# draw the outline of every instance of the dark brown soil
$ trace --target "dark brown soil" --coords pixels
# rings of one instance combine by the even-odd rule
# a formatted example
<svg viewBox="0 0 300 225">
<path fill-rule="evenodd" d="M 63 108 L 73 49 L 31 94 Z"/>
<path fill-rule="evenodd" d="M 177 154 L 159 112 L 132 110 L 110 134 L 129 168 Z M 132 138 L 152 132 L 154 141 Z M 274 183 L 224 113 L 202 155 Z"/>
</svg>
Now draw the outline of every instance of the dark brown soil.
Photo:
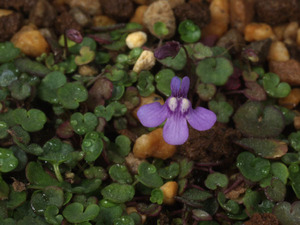
<svg viewBox="0 0 300 225">
<path fill-rule="evenodd" d="M 125 22 L 130 19 L 134 12 L 134 5 L 131 0 L 101 0 L 101 6 L 103 10 L 104 14 L 105 14 L 114 19 L 121 22 Z"/>
<path fill-rule="evenodd" d="M 276 25 L 287 22 L 292 18 L 294 17 L 297 12 L 298 5 L 297 0 L 266 0 L 262 1 L 256 1 L 256 5 L 255 6 L 257 15 L 260 22 L 264 22 L 269 24 L 272 25 Z"/>
<path fill-rule="evenodd" d="M 174 8 L 174 12 L 175 16 L 178 21 L 178 23 L 182 21 L 187 19 L 191 20 L 195 23 L 201 28 L 208 24 L 210 21 L 210 16 L 209 5 L 205 3 L 199 2 L 190 2 L 178 6 Z"/>
<path fill-rule="evenodd" d="M 195 130 L 191 128 L 189 137 L 188 141 L 184 144 L 178 147 L 178 154 L 183 155 L 187 157 L 196 162 L 212 162 L 223 161 L 227 163 L 233 162 L 239 151 L 239 147 L 236 146 L 233 142 L 238 139 L 241 138 L 241 134 L 236 130 L 232 128 L 229 128 L 225 125 L 220 123 L 216 123 L 214 127 L 209 130 L 200 132 Z"/>
<path fill-rule="evenodd" d="M 275 215 L 271 214 L 272 213 L 267 213 L 261 214 L 255 213 L 251 218 L 250 220 L 244 223 L 244 225 L 278 225 L 279 223 Z"/>
<path fill-rule="evenodd" d="M 0 43 L 9 39 L 21 28 L 22 24 L 23 17 L 21 13 L 12 13 L 12 14 L 5 16 L 0 17 Z"/>
</svg>

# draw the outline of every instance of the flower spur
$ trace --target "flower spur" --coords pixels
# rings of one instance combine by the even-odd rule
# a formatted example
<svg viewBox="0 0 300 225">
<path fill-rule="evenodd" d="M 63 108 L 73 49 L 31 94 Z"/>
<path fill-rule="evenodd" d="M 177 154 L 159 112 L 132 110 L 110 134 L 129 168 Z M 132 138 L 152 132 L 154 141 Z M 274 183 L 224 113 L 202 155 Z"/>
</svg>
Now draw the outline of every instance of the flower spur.
<svg viewBox="0 0 300 225">
<path fill-rule="evenodd" d="M 207 109 L 202 107 L 198 107 L 195 109 L 193 109 L 191 103 L 187 98 L 187 96 L 190 84 L 190 81 L 188 77 L 184 77 L 181 82 L 180 78 L 175 76 L 171 81 L 171 88 L 172 94 L 166 101 L 164 105 L 162 105 L 158 102 L 153 103 L 141 106 L 137 113 L 139 119 L 143 126 L 148 127 L 154 127 L 158 126 L 166 120 L 166 122 L 163 128 L 163 137 L 166 142 L 172 145 L 180 145 L 184 143 L 188 139 L 189 133 L 187 122 L 195 129 L 199 131 L 209 130 L 216 122 L 216 117 L 215 113 Z"/>
</svg>

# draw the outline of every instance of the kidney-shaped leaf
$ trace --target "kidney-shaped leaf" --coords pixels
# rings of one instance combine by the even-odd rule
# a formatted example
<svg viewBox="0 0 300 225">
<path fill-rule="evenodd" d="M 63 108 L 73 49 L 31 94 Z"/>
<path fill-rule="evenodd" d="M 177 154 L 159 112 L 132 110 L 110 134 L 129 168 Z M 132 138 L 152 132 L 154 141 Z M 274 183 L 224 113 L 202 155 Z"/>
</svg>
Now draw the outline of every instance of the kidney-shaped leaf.
<svg viewBox="0 0 300 225">
<path fill-rule="evenodd" d="M 115 203 L 124 203 L 131 200 L 134 197 L 135 191 L 133 186 L 125 184 L 112 183 L 101 190 L 101 193 L 105 199 L 111 201 Z"/>
<path fill-rule="evenodd" d="M 84 206 L 80 203 L 74 202 L 76 203 L 72 203 L 66 207 L 63 211 L 63 215 L 67 220 L 67 221 L 72 223 L 76 223 L 76 224 L 92 220 L 93 219 L 99 214 L 100 209 L 98 205 L 94 204 L 92 204 L 88 205 L 86 209 L 84 211 Z"/>
<path fill-rule="evenodd" d="M 16 168 L 18 165 L 18 159 L 14 156 L 13 151 L 8 149 L 2 148 L 0 148 L 0 172 L 7 173 L 5 172 L 9 172 Z"/>
<path fill-rule="evenodd" d="M 287 202 L 283 202 L 277 203 L 273 210 L 273 212 L 276 216 L 280 223 L 286 225 L 295 225 L 300 223 L 300 201 L 295 201 L 291 206 L 291 204 Z"/>
</svg>

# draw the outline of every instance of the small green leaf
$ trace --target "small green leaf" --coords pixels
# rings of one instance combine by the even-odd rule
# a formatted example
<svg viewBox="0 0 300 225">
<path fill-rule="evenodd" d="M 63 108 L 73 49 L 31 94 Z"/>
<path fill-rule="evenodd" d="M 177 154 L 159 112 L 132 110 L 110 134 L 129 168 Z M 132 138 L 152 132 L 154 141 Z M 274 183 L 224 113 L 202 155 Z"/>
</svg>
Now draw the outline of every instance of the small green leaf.
<svg viewBox="0 0 300 225">
<path fill-rule="evenodd" d="M 237 158 L 237 166 L 243 175 L 243 176 L 252 181 L 255 182 L 259 181 L 268 175 L 270 171 L 271 166 L 269 161 L 265 159 L 258 157 L 256 157 L 252 154 L 248 152 L 241 152 Z"/>
<path fill-rule="evenodd" d="M 36 61 L 31 60 L 28 58 L 19 58 L 15 60 L 14 63 L 16 67 L 20 72 L 27 73 L 32 75 L 36 75 L 44 77 L 47 74 L 51 72 L 47 67 L 40 63 Z"/>
<path fill-rule="evenodd" d="M 113 183 L 105 187 L 101 190 L 101 194 L 103 195 L 104 199 L 111 201 L 115 203 L 124 203 L 128 201 L 132 200 L 135 194 L 135 190 L 133 186 L 127 184 L 123 184 Z"/>
<path fill-rule="evenodd" d="M 7 63 L 0 66 L 0 87 L 5 87 L 9 86 L 12 82 L 17 80 L 18 78 L 18 73 L 16 67 L 11 63 Z"/>
<path fill-rule="evenodd" d="M 208 104 L 209 109 L 213 111 L 217 116 L 217 121 L 223 123 L 228 123 L 231 115 L 233 114 L 233 108 L 229 103 L 225 101 L 211 100 Z"/>
<path fill-rule="evenodd" d="M 0 172 L 6 173 L 11 171 L 15 169 L 18 165 L 18 159 L 14 156 L 13 151 L 8 149 L 2 148 L 0 148 Z"/>
<path fill-rule="evenodd" d="M 279 179 L 275 178 L 273 178 L 271 182 L 270 186 L 266 187 L 265 189 L 265 193 L 268 199 L 272 201 L 279 202 L 283 201 L 285 197 L 286 191 L 286 187 L 284 183 Z"/>
<path fill-rule="evenodd" d="M 162 38 L 167 35 L 168 35 L 169 31 L 165 23 L 161 22 L 157 22 L 155 23 L 153 28 L 155 33 L 158 37 Z"/>
<path fill-rule="evenodd" d="M 236 127 L 240 131 L 247 136 L 257 137 L 258 138 L 275 137 L 279 135 L 283 129 L 285 125 L 284 119 L 282 113 L 277 109 L 273 106 L 266 106 L 260 102 L 249 101 L 244 104 L 238 109 L 233 117 Z"/>
<path fill-rule="evenodd" d="M 84 37 L 81 43 L 77 44 L 73 45 L 75 46 L 71 46 L 67 49 L 72 53 L 75 54 L 79 54 L 80 51 L 83 46 L 88 46 L 91 51 L 95 51 L 97 47 L 97 44 L 95 40 L 89 37 Z"/>
<path fill-rule="evenodd" d="M 200 99 L 204 101 L 208 101 L 212 100 L 212 99 L 216 93 L 216 86 L 212 84 L 210 84 L 200 83 L 197 87 L 196 91 Z"/>
<path fill-rule="evenodd" d="M 118 164 L 116 164 L 112 166 L 111 167 L 109 170 L 109 174 L 112 180 L 117 182 L 121 184 L 131 184 L 133 181 L 132 177 L 128 170 L 126 166 Z"/>
<path fill-rule="evenodd" d="M 107 122 L 110 121 L 114 113 L 114 108 L 112 107 L 106 106 L 108 107 L 106 107 L 102 105 L 98 105 L 100 106 L 97 106 L 94 110 L 95 115 L 98 117 L 103 117 Z"/>
<path fill-rule="evenodd" d="M 7 41 L 7 42 L 0 43 L 0 64 L 6 63 L 14 59 L 19 56 L 20 52 L 20 49 L 15 47 L 12 43 Z"/>
<path fill-rule="evenodd" d="M 179 173 L 178 178 L 184 178 L 189 174 L 190 174 L 193 168 L 194 164 L 194 162 L 192 161 L 190 161 L 186 158 L 183 159 L 179 161 L 180 169 Z"/>
<path fill-rule="evenodd" d="M 31 88 L 29 84 L 27 83 L 22 82 L 18 80 L 13 82 L 12 82 L 10 86 L 9 85 L 9 89 L 11 92 L 11 96 L 16 99 L 19 100 L 23 100 L 30 96 L 31 92 Z"/>
<path fill-rule="evenodd" d="M 146 97 L 153 93 L 155 90 L 155 88 L 153 84 L 154 80 L 154 76 L 148 71 L 144 71 L 140 72 L 138 81 L 137 86 L 138 89 L 141 96 Z"/>
<path fill-rule="evenodd" d="M 265 73 L 263 77 L 263 86 L 265 90 L 269 96 L 277 98 L 281 98 L 285 97 L 290 93 L 291 89 L 290 85 L 289 84 L 284 82 L 280 82 L 280 79 L 278 75 L 273 73 Z"/>
<path fill-rule="evenodd" d="M 240 211 L 240 207 L 238 203 L 233 200 L 229 199 L 231 200 L 226 201 L 226 198 L 224 193 L 220 192 L 219 191 L 217 199 L 220 205 L 223 209 L 232 214 L 238 214 Z"/>
<path fill-rule="evenodd" d="M 180 35 L 180 37 L 184 42 L 191 43 L 196 42 L 200 39 L 201 35 L 201 32 L 199 27 L 191 20 L 185 20 L 181 22 L 178 27 L 178 31 Z"/>
<path fill-rule="evenodd" d="M 2 139 L 6 137 L 7 137 L 8 134 L 7 129 L 9 128 L 6 122 L 2 121 L 0 121 L 0 139 Z"/>
<path fill-rule="evenodd" d="M 88 162 L 92 162 L 96 160 L 100 155 L 102 153 L 103 147 L 103 141 L 102 141 L 100 133 L 99 133 L 95 131 L 87 132 L 82 142 L 82 146 L 81 144 L 82 149 L 85 154 L 84 159 Z"/>
<path fill-rule="evenodd" d="M 84 65 L 89 63 L 94 60 L 95 56 L 95 52 L 90 49 L 90 47 L 86 46 L 82 46 L 79 53 L 81 54 L 75 57 L 75 63 L 80 66 L 80 65 Z"/>
<path fill-rule="evenodd" d="M 27 193 L 26 191 L 15 191 L 11 186 L 11 188 L 7 202 L 7 208 L 11 210 L 15 209 L 16 208 L 22 204 L 26 201 Z"/>
<path fill-rule="evenodd" d="M 300 150 L 300 131 L 296 131 L 298 132 L 289 133 L 291 134 L 288 136 L 289 143 L 292 147 L 294 149 L 299 152 Z"/>
<path fill-rule="evenodd" d="M 68 205 L 67 205 L 63 211 L 62 213 L 68 222 L 75 223 L 80 223 L 92 220 L 98 216 L 100 210 L 99 206 L 95 204 L 90 204 L 84 211 L 84 208 L 82 204 L 78 203 L 72 203 Z"/>
<path fill-rule="evenodd" d="M 45 220 L 50 224 L 56 225 L 60 225 L 63 219 L 63 216 L 59 214 L 59 210 L 56 206 L 52 205 L 51 205 L 47 207 L 44 213 Z"/>
<path fill-rule="evenodd" d="M 273 212 L 274 214 L 280 222 L 281 224 L 288 225 L 292 225 L 299 224 L 300 222 L 300 201 L 297 201 L 292 204 L 292 205 L 288 202 L 280 202 L 275 205 Z"/>
<path fill-rule="evenodd" d="M 159 60 L 158 61 L 165 66 L 169 67 L 177 71 L 178 70 L 182 70 L 185 66 L 187 61 L 187 57 L 184 49 L 182 48 L 181 47 L 178 53 L 175 57 L 170 56 L 163 59 Z"/>
<path fill-rule="evenodd" d="M 233 67 L 230 61 L 227 59 L 223 57 L 219 57 L 217 58 L 207 58 L 199 62 L 196 68 L 196 73 L 200 79 L 203 83 L 211 83 L 220 86 L 224 85 L 228 80 L 228 79 L 233 72 Z"/>
<path fill-rule="evenodd" d="M 48 73 L 42 80 L 38 88 L 38 94 L 41 99 L 45 101 L 49 102 L 53 104 L 58 104 L 57 89 L 63 86 L 67 82 L 66 77 L 64 74 L 58 71 L 53 71 L 55 72 Z"/>
<path fill-rule="evenodd" d="M 41 110 L 37 109 L 30 109 L 29 111 L 25 111 L 27 110 L 23 108 L 19 108 L 14 110 L 13 115 L 16 123 L 21 125 L 23 129 L 29 132 L 34 132 L 38 131 L 42 129 L 47 120 L 46 115 Z"/>
<path fill-rule="evenodd" d="M 212 190 L 216 190 L 218 186 L 223 188 L 227 186 L 229 181 L 226 175 L 218 172 L 214 172 L 214 173 L 209 174 L 205 181 L 204 182 L 206 187 Z"/>
<path fill-rule="evenodd" d="M 168 180 L 173 179 L 177 176 L 178 176 L 180 167 L 178 163 L 174 162 L 172 163 L 168 166 L 163 168 L 161 168 L 158 170 L 158 174 L 163 178 Z"/>
<path fill-rule="evenodd" d="M 98 122 L 97 118 L 93 113 L 89 112 L 82 114 L 78 112 L 76 112 L 71 116 L 70 121 L 70 123 L 75 133 L 82 135 L 86 134 L 86 133 L 94 130 L 98 124 Z"/>
<path fill-rule="evenodd" d="M 152 190 L 151 193 L 150 200 L 152 203 L 156 203 L 160 205 L 161 204 L 163 203 L 163 199 L 164 195 L 162 190 L 158 188 L 156 188 Z"/>
<path fill-rule="evenodd" d="M 212 197 L 212 195 L 208 192 L 204 191 L 194 188 L 189 188 L 191 189 L 187 189 L 183 194 L 182 197 L 191 201 L 203 201 L 207 200 L 207 199 Z"/>
<path fill-rule="evenodd" d="M 87 100 L 88 96 L 88 92 L 87 92 L 86 88 L 79 83 L 73 82 L 75 83 L 70 82 L 72 83 L 67 83 L 61 87 L 57 89 L 57 96 L 59 101 L 62 105 L 64 108 L 71 109 L 75 109 L 79 107 L 79 103 L 84 101 Z"/>
<path fill-rule="evenodd" d="M 143 162 L 139 165 L 138 170 L 138 175 L 135 176 L 139 182 L 140 182 L 146 186 L 152 188 L 157 188 L 163 185 L 163 181 L 161 177 L 158 174 L 155 166 L 147 162 Z"/>
<path fill-rule="evenodd" d="M 156 86 L 158 90 L 168 97 L 171 95 L 171 91 L 170 84 L 172 79 L 175 75 L 174 71 L 170 69 L 161 69 L 155 76 L 155 80 L 157 84 Z"/>
</svg>

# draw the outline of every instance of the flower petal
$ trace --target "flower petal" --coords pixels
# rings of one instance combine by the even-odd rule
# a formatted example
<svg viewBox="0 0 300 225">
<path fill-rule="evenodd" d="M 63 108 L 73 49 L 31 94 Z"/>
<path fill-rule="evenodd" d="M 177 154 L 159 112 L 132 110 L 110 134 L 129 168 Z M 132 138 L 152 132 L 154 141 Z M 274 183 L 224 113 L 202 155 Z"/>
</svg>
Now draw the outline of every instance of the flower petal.
<svg viewBox="0 0 300 225">
<path fill-rule="evenodd" d="M 215 113 L 205 108 L 201 107 L 197 107 L 196 109 L 192 109 L 192 107 L 186 117 L 187 120 L 192 127 L 197 130 L 202 131 L 210 129 L 215 123 L 217 118 Z"/>
<path fill-rule="evenodd" d="M 187 124 L 186 119 L 178 114 L 174 114 L 170 117 L 168 118 L 164 126 L 163 131 L 163 135 L 164 139 L 168 144 L 175 145 L 180 145 L 184 143 L 188 139 L 189 133 L 188 127 Z"/>
<path fill-rule="evenodd" d="M 148 127 L 154 127 L 158 126 L 162 123 L 163 123 L 165 119 L 166 119 L 168 114 L 168 110 L 166 106 L 165 105 L 161 105 L 159 102 L 155 102 L 153 103 L 141 106 L 138 111 L 137 114 L 138 117 L 143 126 Z"/>
<path fill-rule="evenodd" d="M 177 97 L 179 93 L 180 89 L 181 81 L 179 77 L 176 76 L 172 78 L 170 88 L 171 86 L 172 96 Z"/>
<path fill-rule="evenodd" d="M 181 93 L 182 97 L 186 98 L 188 93 L 190 84 L 190 80 L 189 77 L 185 76 L 182 80 L 181 87 Z"/>
</svg>

